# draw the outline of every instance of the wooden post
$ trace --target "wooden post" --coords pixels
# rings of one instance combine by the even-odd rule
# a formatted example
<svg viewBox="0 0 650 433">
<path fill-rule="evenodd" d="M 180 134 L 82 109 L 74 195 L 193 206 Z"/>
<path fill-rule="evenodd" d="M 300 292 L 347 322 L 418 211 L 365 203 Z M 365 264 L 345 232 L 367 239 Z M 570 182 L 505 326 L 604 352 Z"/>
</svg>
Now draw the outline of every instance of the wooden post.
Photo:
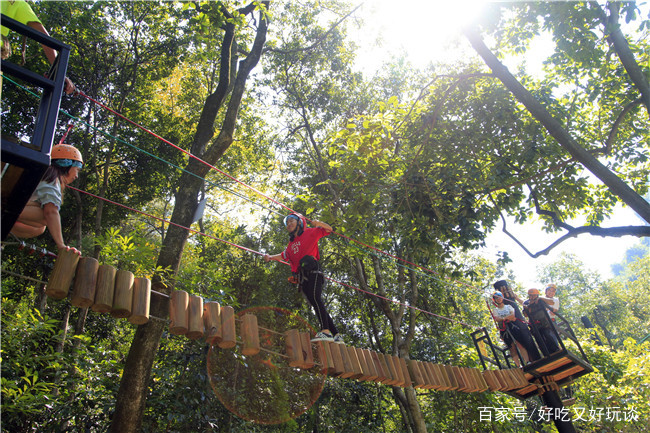
<svg viewBox="0 0 650 433">
<path fill-rule="evenodd" d="M 389 379 L 383 365 L 379 357 L 379 353 L 374 351 L 370 351 L 371 357 L 373 361 L 373 364 L 377 373 L 377 377 L 376 381 L 382 383 L 386 382 Z"/>
<path fill-rule="evenodd" d="M 390 364 L 388 359 L 388 355 L 382 353 L 378 353 L 379 359 L 386 376 L 386 380 L 383 383 L 390 385 L 395 385 L 397 381 L 395 375 L 394 371 L 391 364 Z"/>
<path fill-rule="evenodd" d="M 91 307 L 92 311 L 100 313 L 106 313 L 111 311 L 113 303 L 115 285 L 115 281 L 117 269 L 113 266 L 109 265 L 101 265 L 98 267 L 95 298 L 94 303 Z"/>
<path fill-rule="evenodd" d="M 499 383 L 495 376 L 493 371 L 491 370 L 483 370 L 482 375 L 489 388 L 490 391 L 498 391 L 500 387 Z"/>
<path fill-rule="evenodd" d="M 133 296 L 132 313 L 128 320 L 131 324 L 139 325 L 146 324 L 149 320 L 150 301 L 151 291 L 151 282 L 148 278 L 138 277 L 140 278 L 135 278 L 133 286 Z"/>
<path fill-rule="evenodd" d="M 252 356 L 257 355 L 260 351 L 259 333 L 257 317 L 253 314 L 245 314 L 242 316 L 241 329 L 241 334 L 243 343 L 242 354 L 246 356 Z M 302 352 L 299 341 L 298 351 Z"/>
<path fill-rule="evenodd" d="M 222 340 L 218 344 L 219 347 L 223 349 L 228 349 L 233 348 L 236 344 L 236 332 L 235 323 L 234 310 L 232 306 L 222 306 L 221 309 L 222 331 Z"/>
<path fill-rule="evenodd" d="M 315 364 L 314 360 L 311 340 L 311 336 L 309 332 L 300 332 L 300 338 L 302 353 L 303 363 L 298 367 L 305 369 L 312 368 Z"/>
<path fill-rule="evenodd" d="M 131 271 L 118 270 L 116 274 L 116 278 L 115 291 L 111 313 L 112 316 L 116 318 L 126 318 L 131 316 L 134 275 Z"/>
<path fill-rule="evenodd" d="M 355 347 L 349 345 L 347 348 L 348 359 L 349 358 L 352 369 L 354 373 L 351 378 L 355 379 L 359 379 L 364 376 L 363 371 L 361 367 L 360 361 Z"/>
<path fill-rule="evenodd" d="M 99 264 L 97 260 L 91 257 L 81 257 L 78 262 L 71 301 L 70 301 L 73 306 L 81 308 L 86 308 L 91 306 L 94 302 L 97 278 L 97 275 Z"/>
<path fill-rule="evenodd" d="M 196 295 L 190 295 L 188 307 L 188 331 L 186 335 L 189 339 L 195 340 L 204 336 L 203 305 L 203 297 Z"/>
<path fill-rule="evenodd" d="M 180 290 L 173 290 L 170 297 L 169 312 L 170 321 L 169 328 L 169 332 L 174 335 L 185 335 L 188 331 L 188 319 L 189 321 L 188 313 L 189 295 L 186 291 Z"/>
<path fill-rule="evenodd" d="M 407 366 L 406 359 L 402 358 L 398 358 L 399 362 L 400 362 L 402 374 L 404 375 L 405 383 L 404 387 L 408 387 L 412 385 L 411 375 L 410 374 Z"/>
<path fill-rule="evenodd" d="M 357 380 L 364 381 L 368 381 L 371 376 L 369 367 L 365 358 L 365 354 L 361 348 L 355 348 L 356 354 L 358 359 L 362 374 Z"/>
<path fill-rule="evenodd" d="M 291 329 L 285 332 L 285 343 L 286 353 L 289 358 L 289 366 L 294 367 L 300 367 L 304 363 L 300 333 L 298 329 Z"/>
<path fill-rule="evenodd" d="M 67 297 L 70 286 L 74 277 L 74 273 L 78 263 L 80 256 L 71 250 L 61 250 L 58 254 L 54 267 L 49 276 L 47 286 L 45 292 L 48 296 L 56 300 L 60 300 Z"/>
<path fill-rule="evenodd" d="M 211 345 L 216 345 L 222 340 L 221 315 L 221 305 L 217 302 L 206 302 L 204 305 L 203 319 L 206 336 L 206 341 Z"/>
<path fill-rule="evenodd" d="M 376 368 L 375 363 L 372 357 L 372 355 L 369 349 L 361 349 L 364 358 L 368 369 L 368 376 L 367 381 L 377 381 L 378 375 Z"/>
<path fill-rule="evenodd" d="M 326 374 L 334 374 L 335 372 L 333 357 L 328 343 L 324 341 L 318 341 L 317 344 L 321 366 L 321 373 Z"/>
<path fill-rule="evenodd" d="M 434 389 L 435 377 L 432 377 L 430 368 L 427 366 L 427 362 L 416 361 L 417 368 L 418 368 L 422 376 L 423 384 L 424 384 L 423 388 L 428 389 Z"/>
<path fill-rule="evenodd" d="M 334 370 L 331 374 L 334 376 L 349 377 L 347 376 L 343 376 L 346 372 L 342 355 L 341 350 L 341 345 L 332 342 L 324 341 L 323 344 L 328 345 L 331 353 L 333 364 Z"/>
</svg>

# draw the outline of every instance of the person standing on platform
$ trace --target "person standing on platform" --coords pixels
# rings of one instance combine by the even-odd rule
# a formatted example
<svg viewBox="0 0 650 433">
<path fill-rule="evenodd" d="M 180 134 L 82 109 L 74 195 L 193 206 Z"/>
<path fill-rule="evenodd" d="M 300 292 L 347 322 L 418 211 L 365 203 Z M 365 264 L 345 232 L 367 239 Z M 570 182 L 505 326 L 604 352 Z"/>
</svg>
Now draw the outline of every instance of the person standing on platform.
<svg viewBox="0 0 650 433">
<path fill-rule="evenodd" d="M 525 322 L 517 318 L 513 306 L 505 303 L 503 294 L 496 290 L 493 294 L 492 299 L 495 306 L 495 311 L 494 318 L 499 326 L 500 335 L 502 339 L 510 349 L 513 360 L 521 366 L 530 361 L 534 361 L 540 359 L 539 353 L 536 347 L 529 329 Z M 515 343 L 519 347 L 523 360 L 518 360 Z"/>
<path fill-rule="evenodd" d="M 547 356 L 560 350 L 551 319 L 547 313 L 547 309 L 552 308 L 547 306 L 546 302 L 539 297 L 539 290 L 531 287 L 528 291 L 529 300 L 524 301 L 524 313 L 529 319 L 529 323 L 533 334 L 544 356 Z"/>
<path fill-rule="evenodd" d="M 548 312 L 551 319 L 554 323 L 556 317 L 555 313 L 559 310 L 560 304 L 559 299 L 556 295 L 557 289 L 556 285 L 553 283 L 551 283 L 546 286 L 545 291 L 545 296 L 539 298 L 549 305 Z"/>
<path fill-rule="evenodd" d="M 2 0 L 0 3 L 0 12 L 4 15 L 30 27 L 48 36 L 48 32 L 27 2 L 23 0 Z M 7 59 L 11 54 L 11 45 L 8 38 L 9 32 L 9 28 L 2 26 L 0 30 L 2 37 L 2 41 L 1 56 L 3 60 Z M 41 43 L 45 55 L 51 66 L 57 58 L 57 52 L 53 49 Z M 75 85 L 66 77 L 65 79 L 64 90 L 66 94 L 72 94 L 75 90 Z"/>
</svg>

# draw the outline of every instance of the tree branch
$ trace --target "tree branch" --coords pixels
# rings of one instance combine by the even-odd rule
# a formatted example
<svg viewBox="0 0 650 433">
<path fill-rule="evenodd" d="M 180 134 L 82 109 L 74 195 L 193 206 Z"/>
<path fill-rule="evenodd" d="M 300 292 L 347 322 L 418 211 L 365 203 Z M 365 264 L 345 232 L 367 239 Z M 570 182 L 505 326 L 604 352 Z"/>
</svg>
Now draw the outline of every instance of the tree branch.
<svg viewBox="0 0 650 433">
<path fill-rule="evenodd" d="M 614 194 L 620 198 L 629 206 L 638 213 L 640 217 L 650 223 L 650 204 L 627 184 L 599 161 L 589 152 L 577 143 L 571 135 L 525 87 L 514 77 L 485 44 L 475 29 L 465 28 L 464 33 L 472 46 L 494 73 L 510 91 L 545 128 L 554 139 L 577 160 L 604 183 L 610 190 Z"/>
<path fill-rule="evenodd" d="M 639 105 L 644 101 L 640 98 L 628 104 L 627 104 L 618 116 L 613 125 L 606 141 L 604 151 L 607 155 L 611 154 L 612 147 L 621 123 L 625 116 L 635 107 Z"/>
<path fill-rule="evenodd" d="M 547 247 L 535 253 L 533 253 L 515 236 L 507 230 L 507 224 L 502 212 L 498 211 L 503 221 L 502 231 L 509 237 L 532 258 L 536 258 L 544 255 L 548 255 L 550 251 L 563 242 L 571 238 L 575 238 L 580 235 L 585 234 L 590 234 L 594 236 L 610 237 L 634 236 L 639 237 L 650 237 L 650 226 L 622 226 L 605 228 L 597 226 L 590 226 L 572 227 L 568 229 L 566 234 L 557 239 Z"/>
<path fill-rule="evenodd" d="M 267 48 L 266 51 L 271 52 L 282 54 L 289 54 L 307 51 L 311 50 L 321 43 L 325 39 L 337 28 L 340 24 L 350 16 L 358 9 L 364 4 L 360 2 L 360 4 L 336 22 L 319 38 L 311 45 L 307 47 L 299 48 L 292 50 L 284 50 L 272 48 Z"/>
<path fill-rule="evenodd" d="M 607 39 L 612 43 L 614 49 L 625 69 L 628 75 L 641 94 L 641 101 L 645 106 L 650 118 L 650 85 L 646 76 L 636 60 L 627 40 L 621 30 L 619 22 L 619 14 L 620 2 L 607 2 L 607 8 L 610 13 L 609 17 L 604 16 L 604 13 L 601 14 L 601 20 L 606 28 Z"/>
</svg>

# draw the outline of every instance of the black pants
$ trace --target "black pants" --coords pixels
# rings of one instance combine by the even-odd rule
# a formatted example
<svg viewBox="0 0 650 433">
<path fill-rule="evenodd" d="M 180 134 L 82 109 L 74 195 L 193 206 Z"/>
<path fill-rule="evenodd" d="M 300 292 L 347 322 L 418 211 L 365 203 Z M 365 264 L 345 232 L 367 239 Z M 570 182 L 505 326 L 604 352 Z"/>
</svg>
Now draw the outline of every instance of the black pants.
<svg viewBox="0 0 650 433">
<path fill-rule="evenodd" d="M 300 289 L 312 306 L 321 326 L 321 329 L 328 329 L 333 335 L 337 335 L 338 331 L 332 319 L 328 313 L 322 298 L 322 292 L 325 280 L 319 264 L 312 256 L 307 256 L 300 260 L 299 285 Z"/>
<path fill-rule="evenodd" d="M 550 327 L 541 326 L 540 324 L 535 324 L 531 323 L 531 329 L 537 343 L 544 356 L 547 356 L 559 350 L 560 349 L 554 332 Z"/>
<path fill-rule="evenodd" d="M 517 319 L 516 321 L 512 322 L 508 322 L 507 326 L 514 339 L 521 344 L 528 353 L 529 361 L 535 361 L 541 358 L 530 331 L 526 325 Z"/>
</svg>

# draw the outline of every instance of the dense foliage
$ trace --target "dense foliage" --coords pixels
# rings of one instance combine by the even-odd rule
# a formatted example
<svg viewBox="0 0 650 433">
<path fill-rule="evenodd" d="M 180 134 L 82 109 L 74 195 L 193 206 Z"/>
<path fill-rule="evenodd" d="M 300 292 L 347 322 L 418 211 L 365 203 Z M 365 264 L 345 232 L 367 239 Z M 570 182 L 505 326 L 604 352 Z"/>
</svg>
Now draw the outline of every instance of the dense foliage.
<svg viewBox="0 0 650 433">
<path fill-rule="evenodd" d="M 74 187 L 124 205 L 120 206 L 68 190 L 62 211 L 66 238 L 99 261 L 153 280 L 155 289 L 166 293 L 175 288 L 235 307 L 272 306 L 295 311 L 314 325 L 317 321 L 307 303 L 287 283 L 287 268 L 264 263 L 256 252 L 278 253 L 287 245 L 280 215 L 284 210 L 227 176 L 199 164 L 180 149 L 209 160 L 210 164 L 308 217 L 330 222 L 337 233 L 321 240 L 322 263 L 332 281 L 326 288 L 326 301 L 349 344 L 407 358 L 470 367 L 479 365 L 469 331 L 484 325 L 499 342 L 483 297 L 496 279 L 505 278 L 522 294 L 506 258 L 493 263 L 473 253 L 507 213 L 521 223 L 539 216 L 549 231 L 572 229 L 567 222 L 580 217 L 587 227 L 601 227 L 621 197 L 594 181 L 539 122 L 477 59 L 455 60 L 419 71 L 397 58 L 372 77 L 357 70 L 350 20 L 364 18 L 344 2 L 199 2 L 34 2 L 33 7 L 52 34 L 73 47 L 68 75 L 82 91 L 175 144 L 175 148 L 81 96 L 64 98 L 57 131 L 62 134 L 71 120 L 75 125 L 67 140 L 81 149 L 86 165 Z M 30 254 L 11 239 L 2 249 L 2 432 L 107 431 L 115 419 L 127 383 L 123 383 L 145 331 L 122 320 L 46 299 L 43 284 L 52 268 L 52 257 Z M 550 36 L 555 48 L 540 76 L 521 68 L 516 75 L 577 140 L 640 194 L 647 193 L 649 126 L 642 86 L 616 58 L 618 51 L 608 37 L 615 17 L 625 21 L 632 56 L 648 80 L 648 22 L 630 2 L 602 7 L 594 3 L 543 2 L 495 6 L 480 24 L 501 56 L 523 55 L 534 36 Z M 536 419 L 541 400 L 518 401 L 502 393 L 469 394 L 408 389 L 329 378 L 319 399 L 304 415 L 278 426 L 262 426 L 237 418 L 222 405 L 211 388 L 206 370 L 207 343 L 170 335 L 162 318 L 152 319 L 160 334 L 146 337 L 157 346 L 150 370 L 143 379 L 146 405 L 138 419 L 143 432 L 247 431 L 480 432 L 553 431 L 552 423 Z M 594 372 L 571 385 L 577 402 L 568 410 L 586 409 L 576 425 L 582 432 L 642 431 L 650 416 L 650 383 L 644 371 L 650 347 L 650 256 L 646 242 L 622 258 L 615 278 L 606 280 L 570 255 L 539 271 L 539 282 L 558 284 L 563 314 L 575 327 Z M 2 134 L 20 136 L 30 132 L 37 97 L 7 80 L 2 81 Z M 485 419 L 480 408 L 525 412 L 525 419 Z M 45 68 L 39 45 L 27 44 L 26 59 L 37 70 Z M 53 247 L 47 234 L 33 241 L 41 247 Z M 205 211 L 195 222 L 194 209 L 205 199 Z M 633 418 L 605 416 L 616 408 Z M 589 419 L 589 410 L 604 410 L 602 417 Z M 596 327 L 583 329 L 583 317 Z"/>
</svg>

